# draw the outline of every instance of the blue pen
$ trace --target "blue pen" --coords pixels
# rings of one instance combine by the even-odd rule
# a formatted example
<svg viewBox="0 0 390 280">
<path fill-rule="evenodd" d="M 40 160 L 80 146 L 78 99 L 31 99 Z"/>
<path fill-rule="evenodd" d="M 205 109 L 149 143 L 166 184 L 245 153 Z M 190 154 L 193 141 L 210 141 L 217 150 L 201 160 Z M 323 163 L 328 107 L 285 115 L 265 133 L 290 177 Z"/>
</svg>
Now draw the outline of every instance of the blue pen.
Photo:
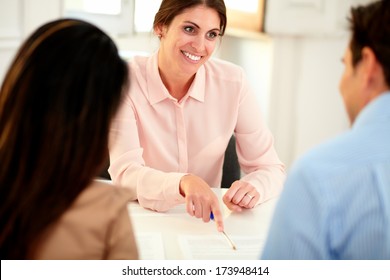
<svg viewBox="0 0 390 280">
<path fill-rule="evenodd" d="M 236 250 L 236 246 L 233 242 L 223 230 L 222 232 L 227 240 L 231 246 L 233 250 Z M 214 216 L 213 212 L 210 212 L 210 219 L 214 221 Z"/>
</svg>

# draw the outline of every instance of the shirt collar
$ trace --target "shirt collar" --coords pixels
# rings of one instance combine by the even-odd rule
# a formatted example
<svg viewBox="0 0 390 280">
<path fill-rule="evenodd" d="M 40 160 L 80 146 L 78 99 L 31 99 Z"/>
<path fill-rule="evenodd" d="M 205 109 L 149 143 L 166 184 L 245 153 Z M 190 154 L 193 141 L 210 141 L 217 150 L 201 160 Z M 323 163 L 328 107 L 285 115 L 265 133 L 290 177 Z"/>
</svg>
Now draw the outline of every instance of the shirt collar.
<svg viewBox="0 0 390 280">
<path fill-rule="evenodd" d="M 369 103 L 360 113 L 357 117 L 352 127 L 353 129 L 357 129 L 371 123 L 388 122 L 390 121 L 390 90 L 380 95 Z"/>
<path fill-rule="evenodd" d="M 148 95 L 151 106 L 166 99 L 176 100 L 169 93 L 162 81 L 158 69 L 158 51 L 151 55 L 148 60 L 146 68 L 147 78 L 146 76 L 148 91 Z M 201 102 L 204 102 L 205 88 L 205 70 L 203 64 L 198 70 L 194 79 L 189 89 L 187 96 L 195 99 Z M 184 97 L 183 100 L 187 100 L 187 97 Z"/>
</svg>

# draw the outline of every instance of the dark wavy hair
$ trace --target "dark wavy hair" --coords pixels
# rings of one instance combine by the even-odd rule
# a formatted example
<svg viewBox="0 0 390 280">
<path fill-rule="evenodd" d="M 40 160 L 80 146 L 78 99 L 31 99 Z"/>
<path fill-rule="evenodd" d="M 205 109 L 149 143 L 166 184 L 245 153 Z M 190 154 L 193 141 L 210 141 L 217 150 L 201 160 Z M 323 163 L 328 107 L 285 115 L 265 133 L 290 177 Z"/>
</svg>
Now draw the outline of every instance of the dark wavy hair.
<svg viewBox="0 0 390 280">
<path fill-rule="evenodd" d="M 227 23 L 226 7 L 223 0 L 185 0 L 187 1 L 179 0 L 163 0 L 158 11 L 155 16 L 153 26 L 155 28 L 160 25 L 164 25 L 169 26 L 175 17 L 180 14 L 184 12 L 184 10 L 198 5 L 203 5 L 213 9 L 217 11 L 219 15 L 220 19 L 220 36 L 224 35 Z"/>
<path fill-rule="evenodd" d="M 0 229 L 0 249 L 1 259 L 19 259 L 32 258 L 34 254 L 33 245 L 48 226 L 55 221 L 67 210 L 78 195 L 86 188 L 101 169 L 107 158 L 108 135 L 111 121 L 119 106 L 123 92 L 128 85 L 128 66 L 120 57 L 113 41 L 102 31 L 94 25 L 80 20 L 62 19 L 47 23 L 35 31 L 24 43 L 19 50 L 6 75 L 0 91 Z"/>
<path fill-rule="evenodd" d="M 372 49 L 376 57 L 382 66 L 384 73 L 387 85 L 390 86 L 390 0 L 383 0 L 381 1 L 377 1 L 368 5 L 355 7 L 351 8 L 351 15 L 349 19 L 350 23 L 350 28 L 352 32 L 352 36 L 350 46 L 352 54 L 352 60 L 354 67 L 358 64 L 362 58 L 362 50 L 364 47 L 368 47 Z"/>
</svg>

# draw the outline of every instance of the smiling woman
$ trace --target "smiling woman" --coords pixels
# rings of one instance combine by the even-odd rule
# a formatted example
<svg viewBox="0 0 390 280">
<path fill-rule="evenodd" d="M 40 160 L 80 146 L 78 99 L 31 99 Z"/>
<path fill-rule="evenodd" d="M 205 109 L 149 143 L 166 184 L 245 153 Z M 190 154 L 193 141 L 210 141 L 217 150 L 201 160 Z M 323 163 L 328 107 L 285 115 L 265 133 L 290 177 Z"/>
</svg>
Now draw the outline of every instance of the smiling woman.
<svg viewBox="0 0 390 280">
<path fill-rule="evenodd" d="M 171 19 L 163 13 L 157 13 L 154 24 L 154 31 L 160 39 L 160 49 L 158 59 L 161 77 L 165 86 L 173 97 L 180 101 L 186 94 L 191 85 L 197 71 L 210 57 L 213 53 L 215 48 L 218 36 L 224 33 L 224 26 L 221 22 L 217 11 L 206 6 L 199 5 L 191 9 L 188 9 Z"/>
<path fill-rule="evenodd" d="M 160 43 L 159 49 L 149 57 L 136 56 L 129 62 L 131 86 L 118 115 L 112 126 L 110 154 L 111 165 L 109 172 L 114 183 L 133 190 L 135 195 L 133 199 L 138 201 L 141 206 L 158 211 L 165 211 L 179 204 L 185 203 L 187 213 L 208 223 L 212 211 L 218 230 L 223 230 L 223 223 L 218 199 L 209 187 L 220 187 L 225 150 L 233 134 L 235 135 L 238 158 L 241 169 L 246 175 L 232 184 L 222 200 L 230 210 L 240 212 L 244 209 L 253 207 L 279 194 L 285 177 L 284 166 L 280 161 L 273 146 L 273 138 L 262 117 L 256 97 L 249 86 L 244 71 L 236 65 L 212 57 L 215 47 L 225 33 L 227 20 L 224 0 L 163 0 L 154 18 L 153 30 Z"/>
</svg>

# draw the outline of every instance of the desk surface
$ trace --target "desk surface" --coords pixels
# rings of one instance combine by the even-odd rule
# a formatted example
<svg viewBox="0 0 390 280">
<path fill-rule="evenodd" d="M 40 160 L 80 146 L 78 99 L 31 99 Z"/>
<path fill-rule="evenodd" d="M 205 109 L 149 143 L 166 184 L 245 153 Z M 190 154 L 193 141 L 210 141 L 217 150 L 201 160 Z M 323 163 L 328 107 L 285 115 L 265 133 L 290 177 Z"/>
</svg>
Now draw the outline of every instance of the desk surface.
<svg viewBox="0 0 390 280">
<path fill-rule="evenodd" d="M 184 204 L 176 207 L 164 213 L 159 213 L 143 208 L 136 202 L 129 203 L 129 212 L 131 217 L 141 259 L 258 259 L 264 244 L 270 222 L 277 199 L 270 200 L 252 209 L 246 210 L 240 213 L 233 213 L 223 204 L 221 198 L 226 189 L 214 189 L 220 201 L 224 220 L 225 231 L 237 246 L 237 250 L 233 250 L 223 235 L 217 231 L 215 223 L 212 221 L 205 223 L 201 220 L 191 216 L 186 213 Z"/>
</svg>

